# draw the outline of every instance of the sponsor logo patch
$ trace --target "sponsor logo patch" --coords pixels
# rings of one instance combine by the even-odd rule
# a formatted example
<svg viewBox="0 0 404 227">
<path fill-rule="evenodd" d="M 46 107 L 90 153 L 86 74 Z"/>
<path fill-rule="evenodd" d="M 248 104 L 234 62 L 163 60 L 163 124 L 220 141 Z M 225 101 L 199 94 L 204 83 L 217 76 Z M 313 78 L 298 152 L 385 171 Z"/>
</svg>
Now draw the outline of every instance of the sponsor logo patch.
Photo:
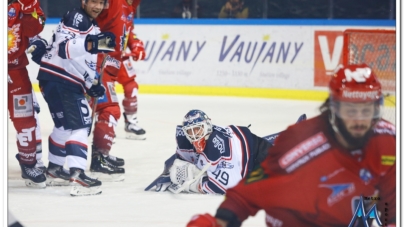
<svg viewBox="0 0 404 227">
<path fill-rule="evenodd" d="M 331 206 L 340 201 L 345 197 L 351 195 L 355 190 L 355 185 L 352 183 L 344 183 L 342 184 L 320 184 L 319 187 L 322 188 L 326 188 L 331 189 L 332 193 L 328 196 L 327 201 L 328 206 Z"/>
<path fill-rule="evenodd" d="M 279 165 L 283 168 L 285 168 L 300 159 L 311 151 L 320 146 L 324 144 L 327 140 L 323 133 L 321 132 L 305 140 L 284 154 L 279 160 Z"/>
<path fill-rule="evenodd" d="M 32 94 L 25 94 L 21 95 L 13 95 L 13 103 L 14 117 L 17 118 L 21 118 L 26 117 L 33 116 L 33 107 Z"/>
<path fill-rule="evenodd" d="M 382 158 L 382 165 L 385 165 L 390 166 L 394 165 L 396 158 L 395 156 L 382 155 L 381 160 Z"/>
<path fill-rule="evenodd" d="M 274 217 L 268 214 L 266 214 L 266 218 L 265 218 L 267 223 L 271 225 L 267 225 L 269 226 L 274 227 L 282 227 L 283 225 L 283 221 L 281 221 L 281 220 Z"/>
<path fill-rule="evenodd" d="M 225 147 L 224 140 L 217 135 L 216 135 L 213 139 L 212 141 L 214 145 L 214 147 L 218 149 L 221 154 L 223 154 L 225 151 Z"/>
<path fill-rule="evenodd" d="M 263 169 L 259 165 L 259 167 L 250 172 L 247 176 L 246 179 L 245 183 L 247 184 L 262 180 L 268 178 L 268 175 L 264 173 Z"/>
</svg>

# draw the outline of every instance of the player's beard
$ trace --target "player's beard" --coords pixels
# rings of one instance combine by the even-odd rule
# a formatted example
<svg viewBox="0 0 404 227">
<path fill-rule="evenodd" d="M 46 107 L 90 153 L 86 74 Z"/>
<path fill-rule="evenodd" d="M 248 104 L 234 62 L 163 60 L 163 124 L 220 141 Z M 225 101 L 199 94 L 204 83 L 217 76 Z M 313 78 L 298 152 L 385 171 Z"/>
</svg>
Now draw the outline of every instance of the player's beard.
<svg viewBox="0 0 404 227">
<path fill-rule="evenodd" d="M 346 141 L 349 145 L 351 150 L 363 148 L 372 133 L 372 126 L 375 124 L 372 124 L 372 125 L 364 135 L 360 137 L 355 137 L 349 132 L 344 123 L 343 123 L 341 118 L 337 117 L 336 116 L 335 123 L 336 125 L 340 134 Z M 367 127 L 362 125 L 361 125 L 357 125 L 353 127 Z"/>
</svg>

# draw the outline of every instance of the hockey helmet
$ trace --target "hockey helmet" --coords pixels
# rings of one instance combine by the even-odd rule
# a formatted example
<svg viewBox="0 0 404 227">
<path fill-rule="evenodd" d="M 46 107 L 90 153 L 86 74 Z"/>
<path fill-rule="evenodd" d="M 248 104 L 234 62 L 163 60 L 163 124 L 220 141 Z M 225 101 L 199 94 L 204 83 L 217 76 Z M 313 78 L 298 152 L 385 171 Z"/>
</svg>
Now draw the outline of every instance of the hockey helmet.
<svg viewBox="0 0 404 227">
<path fill-rule="evenodd" d="M 183 120 L 183 125 L 182 129 L 186 137 L 194 146 L 197 152 L 201 154 L 206 146 L 206 141 L 209 137 L 212 132 L 212 124 L 210 119 L 203 111 L 194 109 L 189 111 L 185 116 Z"/>
<path fill-rule="evenodd" d="M 383 101 L 383 98 L 381 84 L 372 70 L 368 65 L 364 64 L 359 65 L 349 65 L 345 66 L 341 65 L 336 69 L 334 74 L 330 81 L 329 86 L 331 106 L 337 115 L 340 113 L 336 110 L 341 102 L 352 103 L 364 103 L 375 102 L 376 110 L 371 117 L 376 119 L 381 117 Z M 353 116 L 353 112 L 350 117 L 363 118 L 370 118 L 365 114 Z"/>
</svg>

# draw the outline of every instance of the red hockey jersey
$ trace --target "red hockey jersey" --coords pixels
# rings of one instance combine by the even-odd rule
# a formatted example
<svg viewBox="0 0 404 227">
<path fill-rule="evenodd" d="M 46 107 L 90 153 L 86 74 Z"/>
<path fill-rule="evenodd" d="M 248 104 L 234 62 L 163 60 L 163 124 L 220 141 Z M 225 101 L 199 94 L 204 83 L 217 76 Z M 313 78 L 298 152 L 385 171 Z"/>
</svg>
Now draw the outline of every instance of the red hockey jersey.
<svg viewBox="0 0 404 227">
<path fill-rule="evenodd" d="M 128 37 L 130 33 L 133 28 L 133 21 L 136 9 L 140 2 L 140 0 L 134 0 L 132 4 L 133 5 L 129 5 L 126 0 L 109 0 L 109 7 L 103 10 L 101 14 L 96 18 L 96 20 L 102 32 L 107 31 L 114 33 L 116 37 L 116 43 L 115 52 L 107 54 L 117 61 L 109 61 L 107 69 L 110 72 L 115 76 L 120 67 L 120 63 L 122 59 L 122 52 L 127 45 Z M 115 62 L 116 65 L 112 65 L 111 63 Z"/>
<path fill-rule="evenodd" d="M 326 115 L 323 114 L 315 118 L 291 126 L 279 136 L 265 161 L 254 171 L 235 187 L 227 191 L 226 199 L 219 207 L 234 212 L 240 220 L 244 220 L 251 215 L 255 215 L 258 210 L 264 209 L 266 213 L 266 222 L 269 227 L 311 226 L 348 226 L 354 215 L 361 196 L 363 196 L 365 205 L 365 212 L 369 212 L 370 206 L 376 203 L 376 207 L 381 213 L 382 225 L 395 223 L 396 211 L 396 167 L 395 163 L 396 149 L 395 126 L 383 120 L 374 127 L 373 133 L 366 146 L 361 150 L 348 150 L 339 145 L 335 137 Z"/>
<path fill-rule="evenodd" d="M 8 57 L 8 69 L 16 69 L 24 67 L 29 63 L 25 52 L 29 45 L 29 38 L 38 35 L 43 29 L 45 21 L 44 13 L 43 12 L 39 5 L 35 6 L 35 11 L 29 14 L 23 14 L 22 12 L 20 3 L 16 1 L 13 3 L 8 5 L 8 37 L 7 41 Z"/>
</svg>

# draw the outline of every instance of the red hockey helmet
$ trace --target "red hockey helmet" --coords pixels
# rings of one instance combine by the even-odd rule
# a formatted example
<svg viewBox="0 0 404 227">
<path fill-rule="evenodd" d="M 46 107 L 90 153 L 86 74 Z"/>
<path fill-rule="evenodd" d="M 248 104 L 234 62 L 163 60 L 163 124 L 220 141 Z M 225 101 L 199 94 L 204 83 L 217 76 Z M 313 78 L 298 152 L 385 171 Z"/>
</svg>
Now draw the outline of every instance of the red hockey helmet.
<svg viewBox="0 0 404 227">
<path fill-rule="evenodd" d="M 381 85 L 375 74 L 373 72 L 370 67 L 365 64 L 359 65 L 339 66 L 331 79 L 329 86 L 331 99 L 337 101 L 354 102 L 358 102 L 379 101 L 382 97 Z"/>
<path fill-rule="evenodd" d="M 369 66 L 365 64 L 361 64 L 359 65 L 349 65 L 345 66 L 341 65 L 337 68 L 329 84 L 331 107 L 333 114 L 339 116 L 339 112 L 337 110 L 341 102 L 354 104 L 355 103 L 374 103 L 376 108 L 372 116 L 363 115 L 358 118 L 367 118 L 379 119 L 382 113 L 383 97 L 381 89 L 381 84 Z"/>
</svg>

